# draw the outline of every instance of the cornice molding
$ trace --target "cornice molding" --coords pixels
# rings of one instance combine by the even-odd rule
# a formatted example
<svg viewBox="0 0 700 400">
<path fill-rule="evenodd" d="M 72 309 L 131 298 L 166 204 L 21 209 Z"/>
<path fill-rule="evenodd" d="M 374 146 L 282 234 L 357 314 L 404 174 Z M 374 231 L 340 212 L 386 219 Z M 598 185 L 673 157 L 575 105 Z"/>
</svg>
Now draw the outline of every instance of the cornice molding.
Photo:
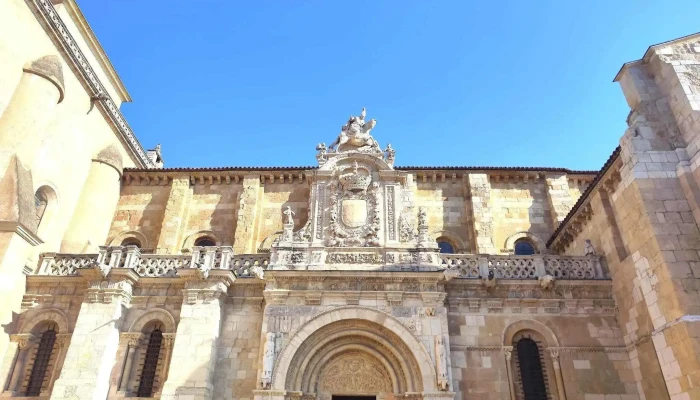
<svg viewBox="0 0 700 400">
<path fill-rule="evenodd" d="M 88 93 L 99 105 L 105 114 L 116 128 L 122 141 L 135 154 L 140 167 L 155 168 L 155 166 L 149 158 L 119 109 L 110 96 L 80 48 L 52 4 L 50 0 L 30 0 L 29 2 L 41 18 L 46 31 L 63 49 L 64 53 L 71 62 L 74 70 L 78 72 L 78 76 L 89 88 L 92 93 Z"/>
<path fill-rule="evenodd" d="M 14 221 L 0 221 L 0 232 L 13 232 L 19 235 L 23 239 L 31 245 L 36 246 L 44 243 L 43 240 L 22 224 Z"/>
</svg>

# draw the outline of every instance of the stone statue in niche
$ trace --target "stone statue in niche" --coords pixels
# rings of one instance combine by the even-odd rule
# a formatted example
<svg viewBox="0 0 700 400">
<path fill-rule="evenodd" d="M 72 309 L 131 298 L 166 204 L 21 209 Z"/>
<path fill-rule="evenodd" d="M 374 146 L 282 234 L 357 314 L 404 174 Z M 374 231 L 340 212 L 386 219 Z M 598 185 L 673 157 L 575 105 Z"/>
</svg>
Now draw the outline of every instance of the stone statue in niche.
<svg viewBox="0 0 700 400">
<path fill-rule="evenodd" d="M 266 340 L 264 346 L 263 365 L 263 369 L 260 382 L 262 389 L 270 389 L 272 381 L 272 374 L 274 365 L 275 351 L 275 333 L 268 332 L 266 335 Z"/>
<path fill-rule="evenodd" d="M 447 359 L 446 348 L 444 339 L 442 335 L 436 337 L 436 352 L 437 372 L 438 388 L 442 391 L 447 391 L 449 388 L 449 378 L 447 368 Z"/>
<path fill-rule="evenodd" d="M 320 166 L 324 164 L 327 160 L 328 159 L 327 154 L 327 148 L 325 144 L 326 143 L 319 143 L 316 148 L 318 152 L 316 156 L 316 158 Z"/>
<path fill-rule="evenodd" d="M 381 149 L 376 141 L 370 134 L 371 130 L 376 126 L 376 119 L 365 121 L 366 111 L 364 107 L 361 112 L 360 116 L 351 116 L 345 125 L 341 128 L 341 132 L 336 140 L 329 146 L 329 150 L 336 152 L 348 151 L 353 150 L 365 153 L 382 153 Z"/>
<path fill-rule="evenodd" d="M 585 241 L 584 248 L 584 255 L 587 256 L 595 255 L 597 254 L 594 247 L 593 246 L 590 239 L 586 239 Z"/>
<path fill-rule="evenodd" d="M 292 210 L 290 206 L 287 206 L 287 207 L 283 212 L 286 218 L 286 220 L 285 224 L 288 225 L 294 225 L 293 217 L 295 214 Z"/>
<path fill-rule="evenodd" d="M 384 151 L 385 155 L 385 159 L 388 165 L 393 167 L 395 159 L 395 151 L 392 147 L 390 143 L 389 143 Z"/>
</svg>

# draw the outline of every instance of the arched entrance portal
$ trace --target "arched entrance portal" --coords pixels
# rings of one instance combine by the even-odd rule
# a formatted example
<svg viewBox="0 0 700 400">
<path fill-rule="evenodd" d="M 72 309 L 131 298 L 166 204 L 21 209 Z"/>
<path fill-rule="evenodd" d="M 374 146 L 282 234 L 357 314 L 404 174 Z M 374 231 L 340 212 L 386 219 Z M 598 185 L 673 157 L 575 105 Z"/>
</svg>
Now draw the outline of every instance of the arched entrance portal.
<svg viewBox="0 0 700 400">
<path fill-rule="evenodd" d="M 389 315 L 373 309 L 355 307 L 337 309 L 320 315 L 311 320 L 291 336 L 287 346 L 280 352 L 273 377 L 272 388 L 290 393 L 302 393 L 323 400 L 340 399 L 344 396 L 376 396 L 379 400 L 391 394 L 397 395 L 436 391 L 434 366 L 425 348 L 400 322 Z"/>
</svg>

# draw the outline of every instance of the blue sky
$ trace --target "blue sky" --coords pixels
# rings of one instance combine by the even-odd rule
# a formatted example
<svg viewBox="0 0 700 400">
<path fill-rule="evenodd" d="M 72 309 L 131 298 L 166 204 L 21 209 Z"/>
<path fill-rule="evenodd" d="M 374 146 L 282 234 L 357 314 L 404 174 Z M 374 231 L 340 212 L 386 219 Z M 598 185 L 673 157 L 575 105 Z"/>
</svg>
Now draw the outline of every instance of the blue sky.
<svg viewBox="0 0 700 400">
<path fill-rule="evenodd" d="M 244 166 L 314 166 L 315 144 L 333 141 L 350 114 L 357 115 L 363 106 L 378 123 L 372 133 L 383 147 L 390 141 L 397 152 L 397 165 L 546 166 L 598 170 L 619 142 L 629 110 L 619 87 L 611 81 L 623 63 L 640 58 L 648 46 L 699 31 L 700 2 L 696 0 L 534 1 L 317 1 L 283 0 L 272 1 L 180 0 L 83 0 L 78 2 L 134 100 L 121 108 L 145 148 L 161 143 L 167 167 Z"/>
</svg>

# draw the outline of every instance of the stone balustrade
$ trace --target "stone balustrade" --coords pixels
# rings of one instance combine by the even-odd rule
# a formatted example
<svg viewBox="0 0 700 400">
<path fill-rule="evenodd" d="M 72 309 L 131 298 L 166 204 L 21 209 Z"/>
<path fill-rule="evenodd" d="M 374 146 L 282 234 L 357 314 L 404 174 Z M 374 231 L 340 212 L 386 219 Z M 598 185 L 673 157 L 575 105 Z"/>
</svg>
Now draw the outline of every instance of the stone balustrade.
<svg viewBox="0 0 700 400">
<path fill-rule="evenodd" d="M 250 269 L 257 266 L 264 270 L 268 268 L 270 261 L 270 253 L 246 254 L 233 254 L 232 248 L 227 246 L 213 247 L 194 247 L 190 254 L 167 255 L 159 254 L 141 254 L 136 246 L 112 247 L 103 246 L 98 254 L 77 254 L 43 253 L 37 275 L 62 276 L 75 276 L 79 268 L 88 268 L 96 263 L 106 264 L 113 268 L 132 268 L 141 277 L 175 277 L 177 270 L 210 263 L 213 269 L 227 269 L 233 271 L 237 277 L 242 278 L 256 276 Z M 497 279 L 536 279 L 543 276 L 549 275 L 556 279 L 585 280 L 604 279 L 608 278 L 602 268 L 599 256 L 576 256 L 542 255 L 523 256 L 509 255 L 445 254 L 439 254 L 442 266 L 447 269 L 455 269 L 459 271 L 458 278 L 473 279 L 487 276 L 490 270 Z"/>
<path fill-rule="evenodd" d="M 233 271 L 236 276 L 242 278 L 254 276 L 250 271 L 251 267 L 259 266 L 264 270 L 269 262 L 269 254 L 244 254 L 234 255 L 232 248 L 227 246 L 215 247 L 193 247 L 191 254 L 141 254 L 137 246 L 115 246 L 111 247 L 103 246 L 98 254 L 76 254 L 46 253 L 42 254 L 40 264 L 37 275 L 60 276 L 77 276 L 79 268 L 88 268 L 97 263 L 105 264 L 113 268 L 132 268 L 140 277 L 176 277 L 177 270 L 191 268 L 195 265 L 210 263 L 213 269 L 228 269 Z"/>
<path fill-rule="evenodd" d="M 524 256 L 508 255 L 445 254 L 439 254 L 443 265 L 448 269 L 458 269 L 460 278 L 474 279 L 488 276 L 489 271 L 492 271 L 496 279 L 535 279 L 548 275 L 556 279 L 584 280 L 603 279 L 608 279 L 602 267 L 599 256 L 583 256 L 539 255 Z"/>
</svg>

